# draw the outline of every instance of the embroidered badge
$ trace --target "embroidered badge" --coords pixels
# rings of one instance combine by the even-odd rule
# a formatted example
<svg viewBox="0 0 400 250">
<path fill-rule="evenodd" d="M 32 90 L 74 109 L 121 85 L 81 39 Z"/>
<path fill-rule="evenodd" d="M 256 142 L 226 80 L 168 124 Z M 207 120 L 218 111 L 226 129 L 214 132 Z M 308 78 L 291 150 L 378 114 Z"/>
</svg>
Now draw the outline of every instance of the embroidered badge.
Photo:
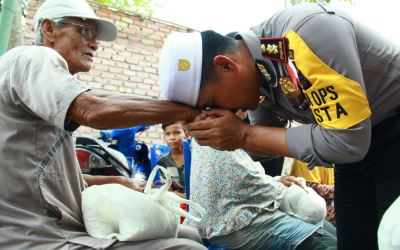
<svg viewBox="0 0 400 250">
<path fill-rule="evenodd" d="M 256 63 L 259 70 L 263 75 L 264 77 L 267 81 L 271 81 L 272 77 L 271 79 L 271 76 L 266 69 L 261 63 Z"/>
<path fill-rule="evenodd" d="M 285 95 L 286 95 L 290 98 L 296 98 L 300 96 L 301 92 L 301 91 L 294 86 L 293 82 L 290 77 L 286 76 L 284 76 L 279 79 L 279 84 L 281 88 Z"/>
<path fill-rule="evenodd" d="M 285 63 L 287 63 L 288 57 L 289 56 L 288 49 L 288 41 L 285 37 L 282 37 L 278 38 L 260 38 L 262 56 L 265 58 Z"/>
<path fill-rule="evenodd" d="M 189 61 L 185 59 L 179 59 L 178 62 L 178 71 L 186 71 L 190 69 L 191 67 L 191 65 Z"/>
</svg>

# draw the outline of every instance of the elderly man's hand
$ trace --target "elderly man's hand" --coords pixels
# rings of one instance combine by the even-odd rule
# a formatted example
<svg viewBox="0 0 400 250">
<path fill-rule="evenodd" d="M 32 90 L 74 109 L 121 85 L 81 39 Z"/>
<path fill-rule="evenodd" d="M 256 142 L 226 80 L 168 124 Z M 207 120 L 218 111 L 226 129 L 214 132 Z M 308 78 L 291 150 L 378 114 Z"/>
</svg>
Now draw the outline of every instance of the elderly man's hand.
<svg viewBox="0 0 400 250">
<path fill-rule="evenodd" d="M 146 182 L 121 176 L 97 176 L 85 174 L 83 174 L 83 177 L 88 186 L 97 185 L 109 184 L 114 183 L 118 184 L 123 185 L 136 191 L 142 192 L 143 191 L 146 184 Z"/>
<path fill-rule="evenodd" d="M 301 185 L 296 178 L 297 177 L 291 176 L 282 176 L 279 181 L 283 184 L 288 187 L 294 184 L 296 184 L 300 186 Z"/>
<path fill-rule="evenodd" d="M 185 126 L 188 131 L 190 136 L 193 136 L 200 145 L 210 146 L 216 149 L 223 150 L 234 150 L 243 146 L 244 138 L 244 131 L 246 124 L 241 121 L 242 120 L 229 110 L 213 109 L 208 111 L 203 111 L 193 122 L 189 123 Z"/>
<path fill-rule="evenodd" d="M 123 177 L 119 177 L 117 181 L 117 183 L 118 183 L 132 189 L 136 191 L 143 192 L 144 188 L 146 184 L 146 182 L 137 180 L 135 179 Z"/>
<path fill-rule="evenodd" d="M 302 188 L 307 192 L 308 191 L 304 188 L 306 187 L 305 183 L 303 183 L 297 178 L 293 176 L 282 176 L 279 180 L 281 183 L 288 187 L 292 186 L 293 184 L 297 185 Z"/>
</svg>

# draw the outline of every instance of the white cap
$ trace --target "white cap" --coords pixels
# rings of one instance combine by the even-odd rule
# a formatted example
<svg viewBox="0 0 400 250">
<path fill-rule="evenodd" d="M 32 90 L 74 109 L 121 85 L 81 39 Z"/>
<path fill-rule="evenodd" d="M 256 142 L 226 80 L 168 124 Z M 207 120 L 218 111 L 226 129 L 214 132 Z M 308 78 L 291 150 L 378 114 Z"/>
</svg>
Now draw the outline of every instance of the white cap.
<svg viewBox="0 0 400 250">
<path fill-rule="evenodd" d="M 201 78 L 202 66 L 202 40 L 200 32 L 186 33 L 179 33 L 178 32 L 170 34 L 163 46 L 160 57 L 159 66 L 159 75 L 162 94 L 166 99 L 183 103 L 193 106 L 195 106 L 197 102 L 199 93 Z"/>
<path fill-rule="evenodd" d="M 84 19 L 95 20 L 97 25 L 97 34 L 96 39 L 104 41 L 112 41 L 116 39 L 117 35 L 117 29 L 115 25 L 111 22 L 100 18 L 96 16 L 93 10 L 85 0 L 46 0 L 40 7 L 37 11 L 34 17 L 34 28 L 35 32 L 39 29 L 39 25 L 43 19 L 53 19 L 65 17 L 76 17 Z"/>
</svg>

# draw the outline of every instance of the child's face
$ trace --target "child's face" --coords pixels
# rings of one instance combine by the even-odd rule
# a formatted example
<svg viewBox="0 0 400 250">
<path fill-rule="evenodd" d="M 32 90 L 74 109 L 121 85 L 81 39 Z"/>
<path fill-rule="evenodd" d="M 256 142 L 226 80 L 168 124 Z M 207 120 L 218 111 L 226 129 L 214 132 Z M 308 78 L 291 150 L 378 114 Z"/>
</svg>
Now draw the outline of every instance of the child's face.
<svg viewBox="0 0 400 250">
<path fill-rule="evenodd" d="M 186 135 L 183 129 L 181 124 L 172 124 L 168 126 L 167 126 L 164 131 L 164 137 L 166 144 L 172 149 L 170 150 L 177 149 L 181 149 L 182 147 L 182 142 L 181 138 L 186 138 Z"/>
</svg>

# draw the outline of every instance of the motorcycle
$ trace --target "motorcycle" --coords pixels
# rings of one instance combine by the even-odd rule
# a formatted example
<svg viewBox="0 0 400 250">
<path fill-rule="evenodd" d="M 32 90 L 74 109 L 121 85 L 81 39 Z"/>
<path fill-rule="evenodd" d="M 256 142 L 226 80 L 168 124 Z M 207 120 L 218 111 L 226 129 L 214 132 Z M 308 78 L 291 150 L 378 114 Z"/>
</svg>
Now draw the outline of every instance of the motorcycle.
<svg viewBox="0 0 400 250">
<path fill-rule="evenodd" d="M 139 180 L 146 181 L 151 171 L 151 163 L 149 157 L 149 150 L 147 145 L 143 142 L 137 140 L 136 135 L 148 129 L 150 127 L 147 125 L 142 125 L 129 128 L 108 130 L 100 130 L 101 139 L 106 142 L 110 143 L 109 147 L 114 149 L 122 153 L 125 157 L 127 159 L 130 171 L 133 173 L 132 177 Z"/>
<path fill-rule="evenodd" d="M 151 165 L 148 153 L 149 151 L 147 145 L 143 142 L 136 140 L 136 134 L 149 128 L 149 126 L 138 126 L 130 128 L 107 130 L 100 130 L 100 138 L 94 138 L 89 136 L 81 135 L 76 138 L 76 153 L 82 172 L 85 173 L 95 175 L 115 175 L 124 176 L 130 178 L 135 178 L 141 180 L 146 180 L 151 171 Z"/>
<path fill-rule="evenodd" d="M 160 156 L 169 152 L 169 147 L 165 144 L 151 144 L 149 155 L 149 147 L 143 142 L 137 140 L 135 135 L 149 128 L 149 126 L 137 126 L 132 128 L 108 130 L 101 130 L 99 139 L 81 135 L 76 138 L 76 154 L 83 174 L 84 173 L 94 175 L 110 175 L 108 176 L 121 175 L 130 178 L 134 178 L 141 181 L 147 181 L 152 169 L 156 166 Z M 153 182 L 153 186 L 160 187 L 165 183 L 157 172 Z M 185 155 L 190 155 L 189 143 L 185 141 L 187 147 Z M 190 170 L 189 166 L 189 171 L 185 171 L 185 176 L 189 181 Z M 186 204 L 181 205 L 182 209 L 187 210 Z M 190 161 L 190 157 L 185 156 L 185 161 Z M 181 223 L 185 220 L 182 216 Z M 188 186 L 187 193 L 190 191 Z"/>
<path fill-rule="evenodd" d="M 76 138 L 76 146 L 75 150 L 82 173 L 86 174 L 95 175 L 119 176 L 132 177 L 132 172 L 129 167 L 129 164 L 124 155 L 116 150 L 109 147 L 102 141 L 93 137 L 85 135 L 81 135 Z"/>
</svg>

